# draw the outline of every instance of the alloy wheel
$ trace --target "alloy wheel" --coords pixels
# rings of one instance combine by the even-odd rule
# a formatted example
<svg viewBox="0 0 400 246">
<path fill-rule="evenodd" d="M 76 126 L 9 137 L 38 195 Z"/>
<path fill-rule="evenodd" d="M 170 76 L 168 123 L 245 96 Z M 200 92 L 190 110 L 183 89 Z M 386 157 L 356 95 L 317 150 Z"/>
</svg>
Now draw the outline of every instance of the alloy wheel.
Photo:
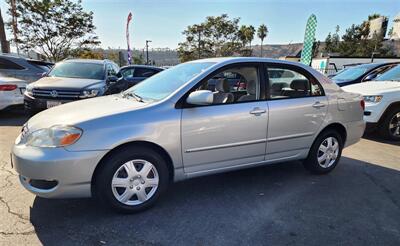
<svg viewBox="0 0 400 246">
<path fill-rule="evenodd" d="M 389 123 L 389 131 L 392 136 L 398 138 L 400 137 L 400 112 L 397 112 L 392 118 Z"/>
<path fill-rule="evenodd" d="M 151 163 L 145 160 L 140 159 L 136 159 L 127 162 L 120 166 L 114 174 L 112 179 L 111 186 L 114 197 L 120 202 L 126 205 L 132 206 L 133 205 L 139 205 L 147 201 L 154 195 L 157 190 L 159 183 L 159 176 L 156 167 Z"/>
<path fill-rule="evenodd" d="M 318 162 L 320 166 L 324 168 L 328 168 L 332 166 L 335 162 L 339 154 L 339 148 L 340 148 L 338 140 L 334 137 L 327 137 L 321 144 L 318 150 L 317 157 Z"/>
</svg>

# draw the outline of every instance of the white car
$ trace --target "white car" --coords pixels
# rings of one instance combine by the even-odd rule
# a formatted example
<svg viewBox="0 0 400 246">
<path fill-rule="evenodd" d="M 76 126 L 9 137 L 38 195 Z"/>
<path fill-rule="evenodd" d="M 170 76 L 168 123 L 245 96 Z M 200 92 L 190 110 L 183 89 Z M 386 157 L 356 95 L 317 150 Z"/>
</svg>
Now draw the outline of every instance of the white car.
<svg viewBox="0 0 400 246">
<path fill-rule="evenodd" d="M 24 104 L 24 92 L 26 88 L 27 84 L 27 82 L 23 80 L 18 79 L 9 77 L 1 77 L 0 75 L 0 110 L 2 110 L 11 106 L 20 105 Z"/>
<path fill-rule="evenodd" d="M 367 123 L 367 130 L 371 131 L 376 129 L 386 138 L 392 140 L 400 141 L 400 64 L 384 73 L 373 81 L 355 84 L 343 87 L 342 89 L 349 92 L 354 92 L 362 94 L 366 103 L 365 107 L 364 118 Z"/>
</svg>

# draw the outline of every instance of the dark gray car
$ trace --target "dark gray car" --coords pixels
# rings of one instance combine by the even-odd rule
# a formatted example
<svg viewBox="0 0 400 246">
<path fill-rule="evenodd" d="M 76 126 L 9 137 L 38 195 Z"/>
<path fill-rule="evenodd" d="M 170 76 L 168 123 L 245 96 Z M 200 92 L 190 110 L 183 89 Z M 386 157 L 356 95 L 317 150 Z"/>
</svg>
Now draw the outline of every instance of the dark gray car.
<svg viewBox="0 0 400 246">
<path fill-rule="evenodd" d="M 39 111 L 73 101 L 105 95 L 104 94 L 111 84 L 117 81 L 116 75 L 119 69 L 115 63 L 109 60 L 70 59 L 56 64 L 52 70 L 44 77 L 35 82 L 28 85 L 26 89 L 24 100 L 25 108 L 29 114 L 33 114 Z"/>
<path fill-rule="evenodd" d="M 29 82 L 27 83 L 33 82 L 41 78 L 43 74 L 48 72 L 54 64 L 49 62 L 42 61 L 24 58 L 22 57 L 14 56 L 7 54 L 0 54 L 0 74 L 3 74 L 4 76 L 17 78 Z"/>
</svg>

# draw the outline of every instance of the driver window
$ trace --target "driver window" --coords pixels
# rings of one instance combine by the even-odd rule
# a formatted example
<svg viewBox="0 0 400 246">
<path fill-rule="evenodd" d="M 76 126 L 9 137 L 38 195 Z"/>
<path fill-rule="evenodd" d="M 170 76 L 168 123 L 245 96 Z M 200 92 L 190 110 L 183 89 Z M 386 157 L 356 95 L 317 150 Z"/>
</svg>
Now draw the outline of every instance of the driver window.
<svg viewBox="0 0 400 246">
<path fill-rule="evenodd" d="M 254 101 L 259 99 L 259 91 L 260 85 L 258 73 L 258 68 L 254 66 L 239 66 L 237 67 L 229 68 L 215 75 L 211 78 L 203 82 L 196 90 L 209 90 L 213 92 L 213 105 L 234 103 L 250 101 Z"/>
</svg>

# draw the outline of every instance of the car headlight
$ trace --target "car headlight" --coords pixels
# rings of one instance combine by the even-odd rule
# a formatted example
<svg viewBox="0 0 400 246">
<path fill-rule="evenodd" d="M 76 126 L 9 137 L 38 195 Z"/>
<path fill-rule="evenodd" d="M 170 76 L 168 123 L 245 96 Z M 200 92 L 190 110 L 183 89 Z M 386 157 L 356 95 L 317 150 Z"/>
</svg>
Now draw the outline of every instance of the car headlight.
<svg viewBox="0 0 400 246">
<path fill-rule="evenodd" d="M 65 126 L 58 125 L 48 128 L 40 129 L 33 132 L 29 134 L 20 141 L 28 146 L 41 147 L 64 147 L 72 144 L 76 142 L 81 136 L 83 131 L 81 129 L 71 126 Z"/>
<path fill-rule="evenodd" d="M 32 84 L 28 84 L 26 87 L 25 94 L 28 96 L 32 97 L 33 95 L 33 85 Z"/>
<path fill-rule="evenodd" d="M 95 96 L 99 95 L 100 91 L 99 89 L 94 89 L 90 90 L 84 90 L 82 93 L 82 95 L 80 95 L 80 98 L 86 98 L 97 97 Z"/>
<path fill-rule="evenodd" d="M 375 95 L 377 96 L 365 96 L 363 97 L 365 102 L 370 103 L 378 103 L 382 100 L 383 96 L 379 95 Z"/>
</svg>

